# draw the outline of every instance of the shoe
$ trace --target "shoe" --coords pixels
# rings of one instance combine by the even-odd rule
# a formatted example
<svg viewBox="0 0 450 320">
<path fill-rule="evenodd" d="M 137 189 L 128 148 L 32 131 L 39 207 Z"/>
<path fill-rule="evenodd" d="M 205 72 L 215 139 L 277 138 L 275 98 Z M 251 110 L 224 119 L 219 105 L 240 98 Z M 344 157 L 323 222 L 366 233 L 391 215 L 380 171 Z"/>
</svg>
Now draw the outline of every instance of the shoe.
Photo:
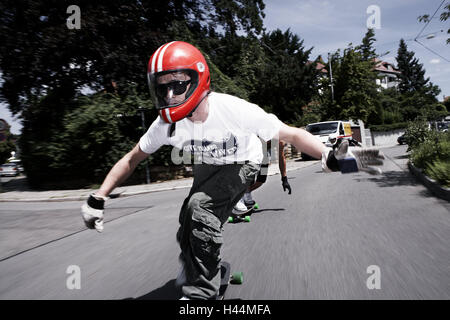
<svg viewBox="0 0 450 320">
<path fill-rule="evenodd" d="M 253 207 L 255 204 L 256 203 L 252 198 L 251 192 L 246 192 L 244 195 L 243 200 L 244 198 L 244 204 L 248 207 Z"/>
<path fill-rule="evenodd" d="M 244 202 L 243 198 L 241 198 L 237 204 L 235 206 L 232 211 L 234 214 L 238 214 L 247 212 L 248 210 L 248 209 Z"/>
</svg>

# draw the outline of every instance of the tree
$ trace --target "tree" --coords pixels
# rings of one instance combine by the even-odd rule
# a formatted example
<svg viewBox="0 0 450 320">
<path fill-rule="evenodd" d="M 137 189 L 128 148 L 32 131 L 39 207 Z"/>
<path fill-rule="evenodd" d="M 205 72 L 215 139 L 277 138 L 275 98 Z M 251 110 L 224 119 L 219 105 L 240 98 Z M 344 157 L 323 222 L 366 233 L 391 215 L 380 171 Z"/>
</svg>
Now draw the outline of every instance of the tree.
<svg viewBox="0 0 450 320">
<path fill-rule="evenodd" d="M 402 96 L 400 100 L 401 110 L 406 121 L 407 120 L 413 120 L 420 115 L 434 114 L 434 106 L 437 102 L 436 98 L 440 91 L 439 87 L 432 84 L 427 77 L 425 80 L 425 69 L 423 69 L 423 65 L 419 63 L 418 59 L 414 57 L 414 52 L 407 50 L 407 46 L 404 40 L 402 38 L 399 45 L 398 54 L 396 58 L 398 67 L 398 69 L 401 73 L 399 76 L 399 90 Z"/>
<path fill-rule="evenodd" d="M 362 44 L 355 48 L 361 52 L 363 60 L 367 61 L 372 60 L 377 57 L 377 55 L 374 48 L 373 49 L 373 44 L 376 40 L 375 37 L 375 33 L 373 29 L 369 27 L 362 41 Z"/>
<path fill-rule="evenodd" d="M 328 62 L 332 64 L 334 89 L 334 100 L 327 100 L 329 96 L 329 90 L 324 87 L 325 91 L 324 96 L 326 106 L 324 118 L 328 120 L 345 119 L 350 119 L 367 121 L 369 115 L 375 111 L 377 92 L 376 75 L 373 71 L 373 61 L 368 61 L 364 59 L 360 50 L 350 46 L 344 50 L 342 57 L 339 50 L 333 54 Z"/>
<path fill-rule="evenodd" d="M 381 90 L 378 94 L 374 113 L 369 116 L 368 123 L 373 125 L 388 124 L 392 124 L 396 123 L 403 122 L 403 117 L 400 106 L 400 100 L 401 96 L 398 91 L 394 86 L 390 88 Z"/>
<path fill-rule="evenodd" d="M 340 73 L 337 78 L 336 90 L 340 99 L 340 104 L 342 108 L 341 117 L 355 119 L 353 120 L 361 119 L 365 122 L 369 115 L 373 110 L 375 105 L 376 87 L 376 75 L 373 71 L 373 61 L 366 61 L 362 54 L 350 47 L 344 51 Z"/>
<path fill-rule="evenodd" d="M 7 159 L 11 157 L 11 152 L 16 150 L 16 147 L 14 142 L 15 138 L 10 132 L 10 127 L 11 126 L 7 125 L 0 134 L 1 138 L 0 143 L 0 164 L 1 164 L 5 163 Z"/>
<path fill-rule="evenodd" d="M 404 40 L 401 38 L 396 58 L 398 70 L 402 73 L 398 76 L 400 81 L 399 88 L 400 92 L 403 93 L 409 92 L 418 91 L 422 90 L 429 81 L 429 78 L 425 79 L 425 70 L 423 69 L 423 65 L 419 63 L 417 58 L 414 58 L 414 52 L 407 50 L 407 46 Z"/>
<path fill-rule="evenodd" d="M 275 113 L 282 121 L 291 122 L 303 113 L 301 107 L 308 104 L 317 90 L 316 71 L 313 64 L 308 63 L 308 58 L 311 52 L 312 48 L 305 50 L 302 40 L 296 35 L 292 34 L 289 29 L 284 32 L 278 29 L 269 33 L 264 33 L 260 40 L 260 43 L 264 52 L 265 60 L 263 72 L 256 93 L 250 96 L 251 100 L 263 107 L 268 111 Z"/>
<path fill-rule="evenodd" d="M 241 30 L 257 34 L 261 31 L 264 5 L 262 0 L 253 1 L 179 0 L 144 0 L 138 1 L 116 0 L 102 0 L 94 2 L 82 0 L 77 3 L 81 10 L 81 30 L 68 30 L 66 26 L 66 8 L 73 3 L 69 1 L 7 0 L 0 3 L 0 68 L 3 73 L 4 84 L 0 91 L 0 98 L 6 102 L 14 115 L 19 114 L 32 102 L 33 98 L 45 95 L 55 89 L 66 98 L 75 96 L 85 86 L 90 86 L 96 90 L 105 89 L 109 92 L 120 91 L 122 82 L 131 81 L 138 84 L 139 92 L 147 92 L 145 69 L 149 56 L 158 46 L 173 39 L 168 31 L 174 22 L 184 21 L 197 39 L 205 36 L 205 30 L 225 29 L 232 35 Z"/>
<path fill-rule="evenodd" d="M 56 161 L 63 156 L 59 151 L 70 153 L 70 149 L 62 148 L 61 137 L 71 139 L 71 127 L 66 122 L 69 116 L 77 114 L 85 119 L 87 115 L 78 112 L 91 112 L 95 114 L 95 109 L 86 107 L 86 101 L 82 99 L 84 89 L 89 88 L 96 92 L 104 92 L 116 95 L 118 100 L 127 97 L 130 85 L 134 86 L 137 93 L 149 100 L 146 71 L 149 55 L 162 44 L 171 40 L 185 27 L 202 48 L 203 39 L 212 34 L 218 34 L 224 29 L 229 36 L 237 38 L 237 33 L 243 31 L 250 34 L 261 33 L 264 4 L 261 0 L 252 1 L 182 0 L 142 0 L 138 1 L 116 0 L 101 0 L 94 2 L 81 0 L 76 3 L 81 8 L 81 29 L 69 30 L 66 25 L 67 9 L 72 1 L 6 0 L 0 3 L 0 67 L 4 84 L 0 88 L 0 100 L 6 102 L 11 112 L 23 119 L 22 153 L 25 170 L 29 169 L 31 181 L 37 184 L 53 176 L 47 168 L 63 168 Z M 223 74 L 223 87 L 245 95 L 245 91 L 237 87 L 230 78 Z M 90 102 L 94 104 L 114 111 L 114 103 Z M 64 156 L 69 167 L 74 158 Z M 136 139 L 136 136 L 123 133 L 123 137 Z M 213 73 L 221 74 L 219 70 L 212 65 Z M 91 125 L 90 130 L 97 131 L 97 126 Z M 134 128 L 141 124 L 137 117 Z M 81 135 L 81 139 L 86 139 L 87 135 Z M 218 36 L 211 41 L 217 41 Z"/>
</svg>

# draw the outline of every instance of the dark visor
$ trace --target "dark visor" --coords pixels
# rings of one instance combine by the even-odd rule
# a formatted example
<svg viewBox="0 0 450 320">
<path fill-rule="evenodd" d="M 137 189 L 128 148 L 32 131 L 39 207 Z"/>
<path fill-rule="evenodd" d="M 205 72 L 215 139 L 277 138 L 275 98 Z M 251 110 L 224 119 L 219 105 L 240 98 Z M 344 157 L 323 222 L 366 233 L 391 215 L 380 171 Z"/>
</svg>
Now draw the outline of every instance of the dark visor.
<svg viewBox="0 0 450 320">
<path fill-rule="evenodd" d="M 180 95 L 186 92 L 188 84 L 190 84 L 192 80 L 184 80 L 186 81 L 179 80 L 175 80 L 177 81 L 172 81 L 168 83 L 160 84 L 156 84 L 156 93 L 159 98 L 165 98 L 167 95 L 168 90 L 172 90 L 174 95 Z"/>
</svg>

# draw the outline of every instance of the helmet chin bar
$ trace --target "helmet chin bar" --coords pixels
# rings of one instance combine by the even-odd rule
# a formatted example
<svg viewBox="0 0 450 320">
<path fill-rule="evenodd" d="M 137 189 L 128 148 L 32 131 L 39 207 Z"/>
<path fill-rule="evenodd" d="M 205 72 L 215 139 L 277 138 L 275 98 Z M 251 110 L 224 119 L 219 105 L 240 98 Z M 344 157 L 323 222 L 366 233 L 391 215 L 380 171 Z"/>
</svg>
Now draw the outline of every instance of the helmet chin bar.
<svg viewBox="0 0 450 320">
<path fill-rule="evenodd" d="M 197 105 L 186 117 L 191 118 L 193 114 L 196 110 L 198 107 L 202 102 L 209 94 L 212 91 L 208 91 L 207 93 L 200 101 Z"/>
</svg>

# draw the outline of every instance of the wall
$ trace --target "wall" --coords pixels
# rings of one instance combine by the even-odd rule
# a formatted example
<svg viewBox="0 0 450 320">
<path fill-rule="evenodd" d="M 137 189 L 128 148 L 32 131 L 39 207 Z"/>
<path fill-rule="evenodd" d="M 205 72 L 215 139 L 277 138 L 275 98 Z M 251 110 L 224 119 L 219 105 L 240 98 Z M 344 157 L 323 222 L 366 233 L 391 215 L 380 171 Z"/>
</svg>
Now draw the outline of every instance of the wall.
<svg viewBox="0 0 450 320">
<path fill-rule="evenodd" d="M 377 132 L 371 132 L 372 138 L 372 140 L 375 146 L 382 146 L 393 145 L 397 144 L 397 138 L 405 132 L 405 130 L 403 129 L 398 129 L 400 130 L 396 130 L 385 132 L 387 131 Z"/>
</svg>

